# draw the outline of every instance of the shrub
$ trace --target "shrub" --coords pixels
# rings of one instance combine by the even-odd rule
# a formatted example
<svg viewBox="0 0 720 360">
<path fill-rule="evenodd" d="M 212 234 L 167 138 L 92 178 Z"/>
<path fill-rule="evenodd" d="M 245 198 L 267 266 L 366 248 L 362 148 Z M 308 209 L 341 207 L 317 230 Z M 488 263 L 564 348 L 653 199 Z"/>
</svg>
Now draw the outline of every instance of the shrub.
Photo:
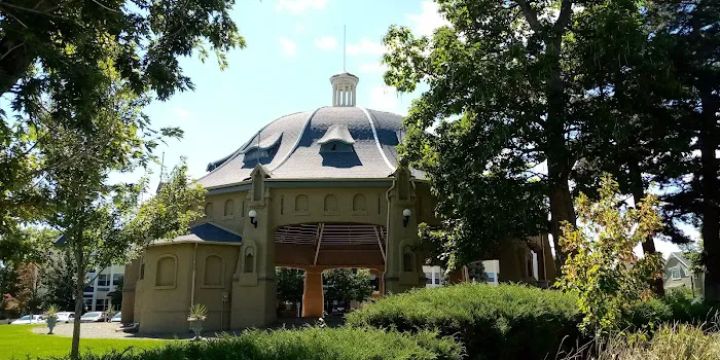
<svg viewBox="0 0 720 360">
<path fill-rule="evenodd" d="M 718 314 L 718 307 L 703 302 L 694 296 L 690 290 L 686 288 L 672 289 L 663 299 L 663 302 L 667 304 L 673 315 L 673 320 L 686 323 L 697 324 L 702 324 L 709 320 L 713 320 Z"/>
<path fill-rule="evenodd" d="M 438 338 L 436 333 L 422 332 L 413 335 L 372 329 L 358 329 L 342 328 L 334 329 L 306 328 L 301 330 L 251 330 L 243 332 L 238 336 L 229 336 L 203 341 L 175 343 L 162 348 L 133 353 L 111 353 L 103 355 L 87 355 L 82 358 L 86 360 L 164 360 L 174 359 L 197 360 L 265 360 L 306 359 L 310 360 L 359 359 L 460 359 L 462 355 L 461 346 L 451 338 Z"/>
<path fill-rule="evenodd" d="M 420 329 L 437 329 L 441 335 L 455 335 L 465 346 L 469 356 L 476 359 L 542 359 L 547 354 L 555 354 L 562 341 L 571 346 L 579 337 L 577 326 L 581 318 L 573 297 L 560 292 L 517 285 L 503 285 L 495 286 L 467 283 L 442 288 L 420 289 L 406 293 L 388 296 L 347 315 L 347 325 L 356 327 L 369 326 L 384 328 L 392 328 L 403 331 L 416 331 Z"/>
</svg>

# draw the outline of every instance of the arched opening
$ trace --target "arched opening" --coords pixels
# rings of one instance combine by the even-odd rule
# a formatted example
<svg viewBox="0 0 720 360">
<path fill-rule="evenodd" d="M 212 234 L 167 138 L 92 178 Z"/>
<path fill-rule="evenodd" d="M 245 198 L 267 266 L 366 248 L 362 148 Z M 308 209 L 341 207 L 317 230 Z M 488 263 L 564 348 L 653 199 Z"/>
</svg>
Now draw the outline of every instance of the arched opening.
<svg viewBox="0 0 720 360">
<path fill-rule="evenodd" d="M 308 213 L 309 207 L 309 203 L 308 196 L 303 194 L 302 194 L 295 196 L 294 212 L 300 214 L 304 214 Z"/>
<path fill-rule="evenodd" d="M 409 246 L 405 246 L 403 250 L 402 263 L 402 267 L 404 272 L 413 272 L 416 270 L 415 267 L 415 256 L 413 252 Z"/>
<path fill-rule="evenodd" d="M 177 265 L 176 258 L 171 255 L 167 255 L 159 258 L 157 262 L 156 270 L 155 287 L 176 287 L 176 277 Z"/>
<path fill-rule="evenodd" d="M 226 217 L 228 217 L 234 215 L 234 201 L 231 199 L 229 199 L 225 202 L 223 215 Z"/>
<path fill-rule="evenodd" d="M 366 209 L 366 199 L 364 195 L 362 194 L 356 194 L 353 199 L 353 212 L 356 214 L 364 214 L 367 212 Z"/>
<path fill-rule="evenodd" d="M 250 247 L 245 250 L 245 252 L 243 262 L 243 272 L 246 273 L 253 273 L 255 268 L 255 263 L 254 248 Z"/>
<path fill-rule="evenodd" d="M 213 204 L 209 202 L 205 204 L 204 213 L 206 217 L 211 218 L 213 217 Z"/>
<path fill-rule="evenodd" d="M 330 194 L 325 197 L 324 202 L 324 210 L 326 214 L 334 214 L 338 212 L 338 203 L 337 198 L 334 194 Z"/>
</svg>

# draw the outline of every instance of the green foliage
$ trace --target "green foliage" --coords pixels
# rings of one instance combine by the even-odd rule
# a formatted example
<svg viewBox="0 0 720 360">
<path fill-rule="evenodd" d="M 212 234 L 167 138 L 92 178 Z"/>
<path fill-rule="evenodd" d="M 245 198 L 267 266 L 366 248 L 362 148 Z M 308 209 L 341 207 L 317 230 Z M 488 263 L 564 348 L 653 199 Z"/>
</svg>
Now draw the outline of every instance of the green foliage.
<svg viewBox="0 0 720 360">
<path fill-rule="evenodd" d="M 369 298 L 372 293 L 373 289 L 370 278 L 370 273 L 366 270 L 336 269 L 332 269 L 323 273 L 323 282 L 325 290 L 324 297 L 324 301 L 329 302 L 336 301 L 347 304 L 352 300 L 362 302 Z"/>
<path fill-rule="evenodd" d="M 301 301 L 304 289 L 304 274 L 302 270 L 289 268 L 276 268 L 277 290 L 277 300 L 280 302 L 286 302 L 296 303 Z"/>
<path fill-rule="evenodd" d="M 70 310 L 74 309 L 75 301 L 75 275 L 76 271 L 71 258 L 65 251 L 53 251 L 46 260 L 44 276 L 44 287 L 46 288 L 45 301 L 46 304 L 54 304 L 63 310 Z"/>
<path fill-rule="evenodd" d="M 588 197 L 582 194 L 578 197 L 576 204 L 581 225 L 577 229 L 566 223 L 560 243 L 564 250 L 569 254 L 562 268 L 562 276 L 558 281 L 559 287 L 577 297 L 577 304 L 584 317 L 580 327 L 582 331 L 598 333 L 618 330 L 622 323 L 623 307 L 636 301 L 650 296 L 649 281 L 661 275 L 662 259 L 659 254 L 647 254 L 639 260 L 632 250 L 637 244 L 654 235 L 662 227 L 660 217 L 656 210 L 657 200 L 652 197 L 647 197 L 636 207 L 623 209 L 619 208 L 618 184 L 607 174 L 601 179 L 600 198 L 597 203 L 592 203 Z"/>
<path fill-rule="evenodd" d="M 552 290 L 546 290 L 518 285 L 504 285 L 466 284 L 445 287 L 414 290 L 410 292 L 388 296 L 348 314 L 346 318 L 349 326 L 356 327 L 369 326 L 414 332 L 419 329 L 438 330 L 442 335 L 455 336 L 463 343 L 471 359 L 543 359 L 548 354 L 554 354 L 561 345 L 572 345 L 579 335 L 577 328 L 580 318 L 573 296 Z"/>
<path fill-rule="evenodd" d="M 75 157 L 48 161 L 39 149 L 48 141 L 53 142 L 56 130 L 81 132 L 86 136 L 99 136 L 108 145 L 107 152 L 114 152 L 116 143 L 107 134 L 140 132 L 147 150 L 155 149 L 161 137 L 177 137 L 178 129 L 153 129 L 147 117 L 139 112 L 125 122 L 106 127 L 97 117 L 106 109 L 119 110 L 110 94 L 121 84 L 129 96 L 144 104 L 154 95 L 163 101 L 176 92 L 194 89 L 192 81 L 183 71 L 179 59 L 195 54 L 205 59 L 209 52 L 214 52 L 221 67 L 227 66 L 225 54 L 232 49 L 246 45 L 230 15 L 234 0 L 190 0 L 179 3 L 172 0 L 138 0 L 134 1 L 74 2 L 16 1 L 0 3 L 0 53 L 0 93 L 9 105 L 0 110 L 0 233 L 0 259 L 23 250 L 16 247 L 23 245 L 9 239 L 23 222 L 42 220 L 54 212 L 47 199 L 54 186 L 53 182 L 40 181 L 57 167 L 64 167 L 69 162 L 80 163 L 84 160 Z M 79 146 L 92 144 L 79 142 Z"/>
<path fill-rule="evenodd" d="M 204 321 L 207 317 L 208 311 L 207 307 L 203 304 L 197 303 L 190 307 L 189 312 L 188 321 Z"/>
<path fill-rule="evenodd" d="M 87 355 L 82 358 L 88 360 L 131 360 L 182 359 L 192 360 L 215 359 L 310 360 L 361 359 L 366 360 L 397 359 L 417 360 L 426 359 L 461 359 L 461 348 L 456 342 L 449 338 L 438 339 L 434 333 L 424 332 L 412 335 L 373 329 L 356 329 L 342 328 L 334 329 L 307 328 L 300 330 L 248 330 L 236 336 L 228 336 L 200 342 L 181 343 L 173 344 L 163 348 L 131 354 L 113 353 L 102 355 Z"/>
</svg>

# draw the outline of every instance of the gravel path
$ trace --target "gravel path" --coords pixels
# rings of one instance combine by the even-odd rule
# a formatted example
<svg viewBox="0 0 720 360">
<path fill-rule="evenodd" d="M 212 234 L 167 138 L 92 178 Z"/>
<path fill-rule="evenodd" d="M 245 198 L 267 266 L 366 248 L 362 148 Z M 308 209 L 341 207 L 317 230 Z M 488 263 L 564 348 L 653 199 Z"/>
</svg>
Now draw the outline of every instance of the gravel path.
<svg viewBox="0 0 720 360">
<path fill-rule="evenodd" d="M 94 338 L 117 339 L 140 339 L 163 338 L 161 337 L 153 337 L 145 335 L 141 335 L 128 333 L 118 330 L 120 325 L 119 323 L 81 323 L 81 338 Z M 72 337 L 73 327 L 72 323 L 68 324 L 62 323 L 55 326 L 54 333 L 58 336 Z M 38 333 L 47 333 L 47 327 L 43 326 L 33 327 L 33 332 Z"/>
</svg>

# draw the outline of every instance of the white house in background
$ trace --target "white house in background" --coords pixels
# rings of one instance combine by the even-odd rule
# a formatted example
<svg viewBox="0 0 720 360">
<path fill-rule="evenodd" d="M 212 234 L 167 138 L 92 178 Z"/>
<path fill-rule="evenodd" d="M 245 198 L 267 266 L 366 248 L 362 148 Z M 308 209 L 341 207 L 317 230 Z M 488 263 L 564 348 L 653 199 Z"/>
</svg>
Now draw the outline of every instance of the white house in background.
<svg viewBox="0 0 720 360">
<path fill-rule="evenodd" d="M 664 265 L 664 287 L 666 291 L 671 291 L 672 289 L 685 288 L 689 289 L 695 296 L 703 296 L 704 274 L 701 272 L 697 273 L 693 273 L 690 261 L 680 252 L 672 252 L 669 256 Z"/>
<path fill-rule="evenodd" d="M 111 305 L 111 298 L 107 295 L 116 290 L 118 286 L 122 283 L 125 269 L 124 265 L 113 265 L 103 269 L 96 269 L 89 271 L 86 275 L 86 282 L 90 284 L 84 288 L 84 301 L 87 311 L 106 311 Z"/>
<path fill-rule="evenodd" d="M 475 263 L 463 268 L 464 278 L 470 281 L 481 282 L 485 282 L 492 285 L 498 285 L 500 272 L 499 274 L 500 265 L 499 260 L 484 260 L 480 262 L 475 262 L 479 265 L 481 262 L 483 274 L 478 273 L 479 266 L 473 266 Z M 446 283 L 445 270 L 439 266 L 423 266 L 423 270 L 426 278 L 426 287 L 430 288 L 442 286 Z M 536 271 L 534 276 L 537 276 Z"/>
</svg>

